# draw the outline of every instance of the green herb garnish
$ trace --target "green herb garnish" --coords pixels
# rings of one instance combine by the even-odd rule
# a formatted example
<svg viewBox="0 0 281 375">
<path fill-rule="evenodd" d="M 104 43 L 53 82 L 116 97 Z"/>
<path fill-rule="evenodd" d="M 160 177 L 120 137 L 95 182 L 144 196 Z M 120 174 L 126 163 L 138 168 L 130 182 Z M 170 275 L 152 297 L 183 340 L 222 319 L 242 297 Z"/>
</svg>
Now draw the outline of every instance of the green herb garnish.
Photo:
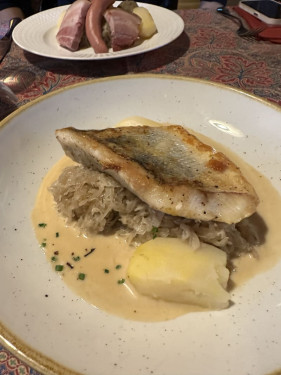
<svg viewBox="0 0 281 375">
<path fill-rule="evenodd" d="M 55 235 L 57 239 L 59 236 L 59 232 L 55 232 L 57 233 Z"/>
<path fill-rule="evenodd" d="M 86 276 L 84 273 L 79 273 L 78 276 L 79 281 L 80 280 L 84 280 Z"/>
<path fill-rule="evenodd" d="M 46 242 L 42 242 L 41 245 L 41 247 L 46 247 L 47 243 Z"/>
<path fill-rule="evenodd" d="M 104 273 L 109 273 L 110 272 L 109 269 L 104 269 Z"/>
<path fill-rule="evenodd" d="M 48 225 L 45 223 L 39 223 L 38 226 L 44 228 Z"/>
<path fill-rule="evenodd" d="M 80 260 L 80 256 L 73 256 L 72 258 L 75 262 Z"/>
<path fill-rule="evenodd" d="M 56 265 L 55 268 L 56 271 L 61 272 L 63 270 L 64 266 L 62 265 Z"/>
<path fill-rule="evenodd" d="M 158 227 L 154 227 L 153 225 L 152 230 L 153 239 L 155 239 L 157 236 L 157 232 L 158 234 L 159 228 Z"/>
<path fill-rule="evenodd" d="M 125 279 L 123 277 L 121 280 L 120 278 L 117 282 L 118 284 L 122 284 L 125 283 Z"/>
<path fill-rule="evenodd" d="M 52 262 L 56 262 L 57 261 L 57 257 L 53 256 L 52 255 L 51 260 Z"/>
<path fill-rule="evenodd" d="M 114 268 L 119 269 L 123 266 L 119 264 L 117 265 L 116 266 L 116 267 Z"/>
</svg>

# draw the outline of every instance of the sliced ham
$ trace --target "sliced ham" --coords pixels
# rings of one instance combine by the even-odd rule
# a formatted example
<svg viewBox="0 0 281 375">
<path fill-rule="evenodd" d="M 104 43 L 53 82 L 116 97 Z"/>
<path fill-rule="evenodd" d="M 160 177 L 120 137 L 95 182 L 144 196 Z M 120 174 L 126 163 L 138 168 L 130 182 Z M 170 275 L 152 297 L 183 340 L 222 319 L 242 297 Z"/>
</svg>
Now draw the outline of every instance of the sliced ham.
<svg viewBox="0 0 281 375">
<path fill-rule="evenodd" d="M 119 8 L 112 8 L 107 10 L 104 14 L 104 16 L 109 25 L 111 33 L 111 44 L 113 51 L 118 51 L 132 46 L 134 42 L 138 39 L 141 20 L 137 15 L 127 12 Z"/>
<path fill-rule="evenodd" d="M 84 33 L 85 27 L 86 16 L 91 4 L 89 0 L 77 0 L 69 7 L 63 19 L 56 37 L 57 40 L 60 45 L 61 46 L 72 51 L 77 51 L 82 38 Z"/>
</svg>

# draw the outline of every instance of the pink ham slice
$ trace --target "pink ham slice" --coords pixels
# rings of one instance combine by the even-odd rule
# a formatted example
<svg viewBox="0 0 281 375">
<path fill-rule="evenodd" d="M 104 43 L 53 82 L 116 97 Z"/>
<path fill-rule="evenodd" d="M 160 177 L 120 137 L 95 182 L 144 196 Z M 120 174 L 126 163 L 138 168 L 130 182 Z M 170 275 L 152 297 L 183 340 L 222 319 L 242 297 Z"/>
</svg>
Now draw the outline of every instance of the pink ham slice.
<svg viewBox="0 0 281 375">
<path fill-rule="evenodd" d="M 118 51 L 132 46 L 134 42 L 138 39 L 139 35 L 139 31 L 141 20 L 137 15 L 129 13 L 119 8 L 112 8 L 107 10 L 104 14 L 104 16 L 109 25 L 111 33 L 111 44 L 113 51 Z"/>
<path fill-rule="evenodd" d="M 69 7 L 64 17 L 56 37 L 57 40 L 60 45 L 61 46 L 72 51 L 77 51 L 83 35 L 85 29 L 85 25 L 86 15 L 88 11 L 91 4 L 89 0 L 77 0 Z"/>
</svg>

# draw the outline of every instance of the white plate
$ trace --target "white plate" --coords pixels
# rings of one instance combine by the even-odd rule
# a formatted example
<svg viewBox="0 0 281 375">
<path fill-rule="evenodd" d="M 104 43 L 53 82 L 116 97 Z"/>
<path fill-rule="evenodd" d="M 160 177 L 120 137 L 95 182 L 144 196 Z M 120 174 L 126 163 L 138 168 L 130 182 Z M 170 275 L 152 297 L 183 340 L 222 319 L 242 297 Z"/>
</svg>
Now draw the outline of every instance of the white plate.
<svg viewBox="0 0 281 375">
<path fill-rule="evenodd" d="M 232 298 L 235 304 L 226 310 L 217 312 L 191 313 L 171 321 L 156 323 L 144 323 L 128 321 L 95 309 L 75 296 L 51 269 L 37 243 L 32 228 L 30 215 L 40 183 L 47 170 L 64 154 L 54 135 L 55 129 L 67 126 L 82 128 L 101 128 L 112 125 L 129 116 L 138 115 L 158 121 L 166 121 L 185 125 L 225 144 L 270 178 L 281 193 L 280 167 L 281 153 L 281 113 L 280 109 L 263 101 L 230 88 L 208 82 L 177 77 L 156 75 L 135 75 L 97 80 L 65 89 L 46 96 L 19 110 L 3 122 L 0 134 L 0 234 L 1 238 L 0 257 L 0 330 L 2 341 L 33 366 L 45 374 L 52 374 L 46 369 L 51 368 L 55 374 L 72 374 L 68 370 L 64 372 L 61 365 L 86 375 L 227 375 L 264 375 L 281 367 L 281 324 L 280 313 L 281 291 L 281 263 L 277 264 L 273 269 L 257 276 L 234 291 Z M 231 124 L 238 130 L 237 137 L 210 125 L 211 120 Z"/>
<path fill-rule="evenodd" d="M 108 53 L 96 54 L 92 48 L 81 49 L 75 52 L 71 52 L 59 46 L 56 40 L 56 34 L 58 30 L 57 22 L 62 12 L 69 6 L 56 7 L 36 14 L 27 18 L 17 25 L 13 33 L 13 40 L 23 49 L 38 55 L 54 58 L 73 60 L 99 60 L 130 56 L 150 51 L 161 47 L 175 40 L 182 32 L 184 28 L 184 23 L 181 17 L 172 11 L 162 7 L 143 3 L 137 3 L 148 9 L 152 16 L 157 27 L 158 33 L 151 38 L 145 41 L 139 45 L 131 48 L 116 52 L 110 50 Z M 113 6 L 120 4 L 117 1 Z"/>
</svg>

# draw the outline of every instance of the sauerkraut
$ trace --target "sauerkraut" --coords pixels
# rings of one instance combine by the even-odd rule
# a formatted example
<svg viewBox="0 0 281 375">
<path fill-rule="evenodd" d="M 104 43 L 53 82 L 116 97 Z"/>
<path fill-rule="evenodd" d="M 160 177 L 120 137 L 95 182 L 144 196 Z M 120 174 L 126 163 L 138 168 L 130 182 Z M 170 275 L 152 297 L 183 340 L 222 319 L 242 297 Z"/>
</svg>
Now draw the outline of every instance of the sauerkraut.
<svg viewBox="0 0 281 375">
<path fill-rule="evenodd" d="M 76 225 L 84 234 L 115 234 L 123 237 L 131 244 L 135 246 L 156 237 L 176 237 L 188 241 L 191 246 L 196 249 L 201 242 L 209 243 L 227 252 L 230 258 L 238 256 L 242 253 L 254 251 L 255 246 L 259 244 L 259 236 L 252 217 L 243 220 L 237 224 L 228 224 L 211 221 L 205 222 L 172 216 L 153 209 L 121 185 L 110 176 L 104 173 L 81 166 L 72 166 L 65 169 L 57 180 L 50 188 L 57 206 L 58 212 L 66 218 L 68 224 Z"/>
</svg>

